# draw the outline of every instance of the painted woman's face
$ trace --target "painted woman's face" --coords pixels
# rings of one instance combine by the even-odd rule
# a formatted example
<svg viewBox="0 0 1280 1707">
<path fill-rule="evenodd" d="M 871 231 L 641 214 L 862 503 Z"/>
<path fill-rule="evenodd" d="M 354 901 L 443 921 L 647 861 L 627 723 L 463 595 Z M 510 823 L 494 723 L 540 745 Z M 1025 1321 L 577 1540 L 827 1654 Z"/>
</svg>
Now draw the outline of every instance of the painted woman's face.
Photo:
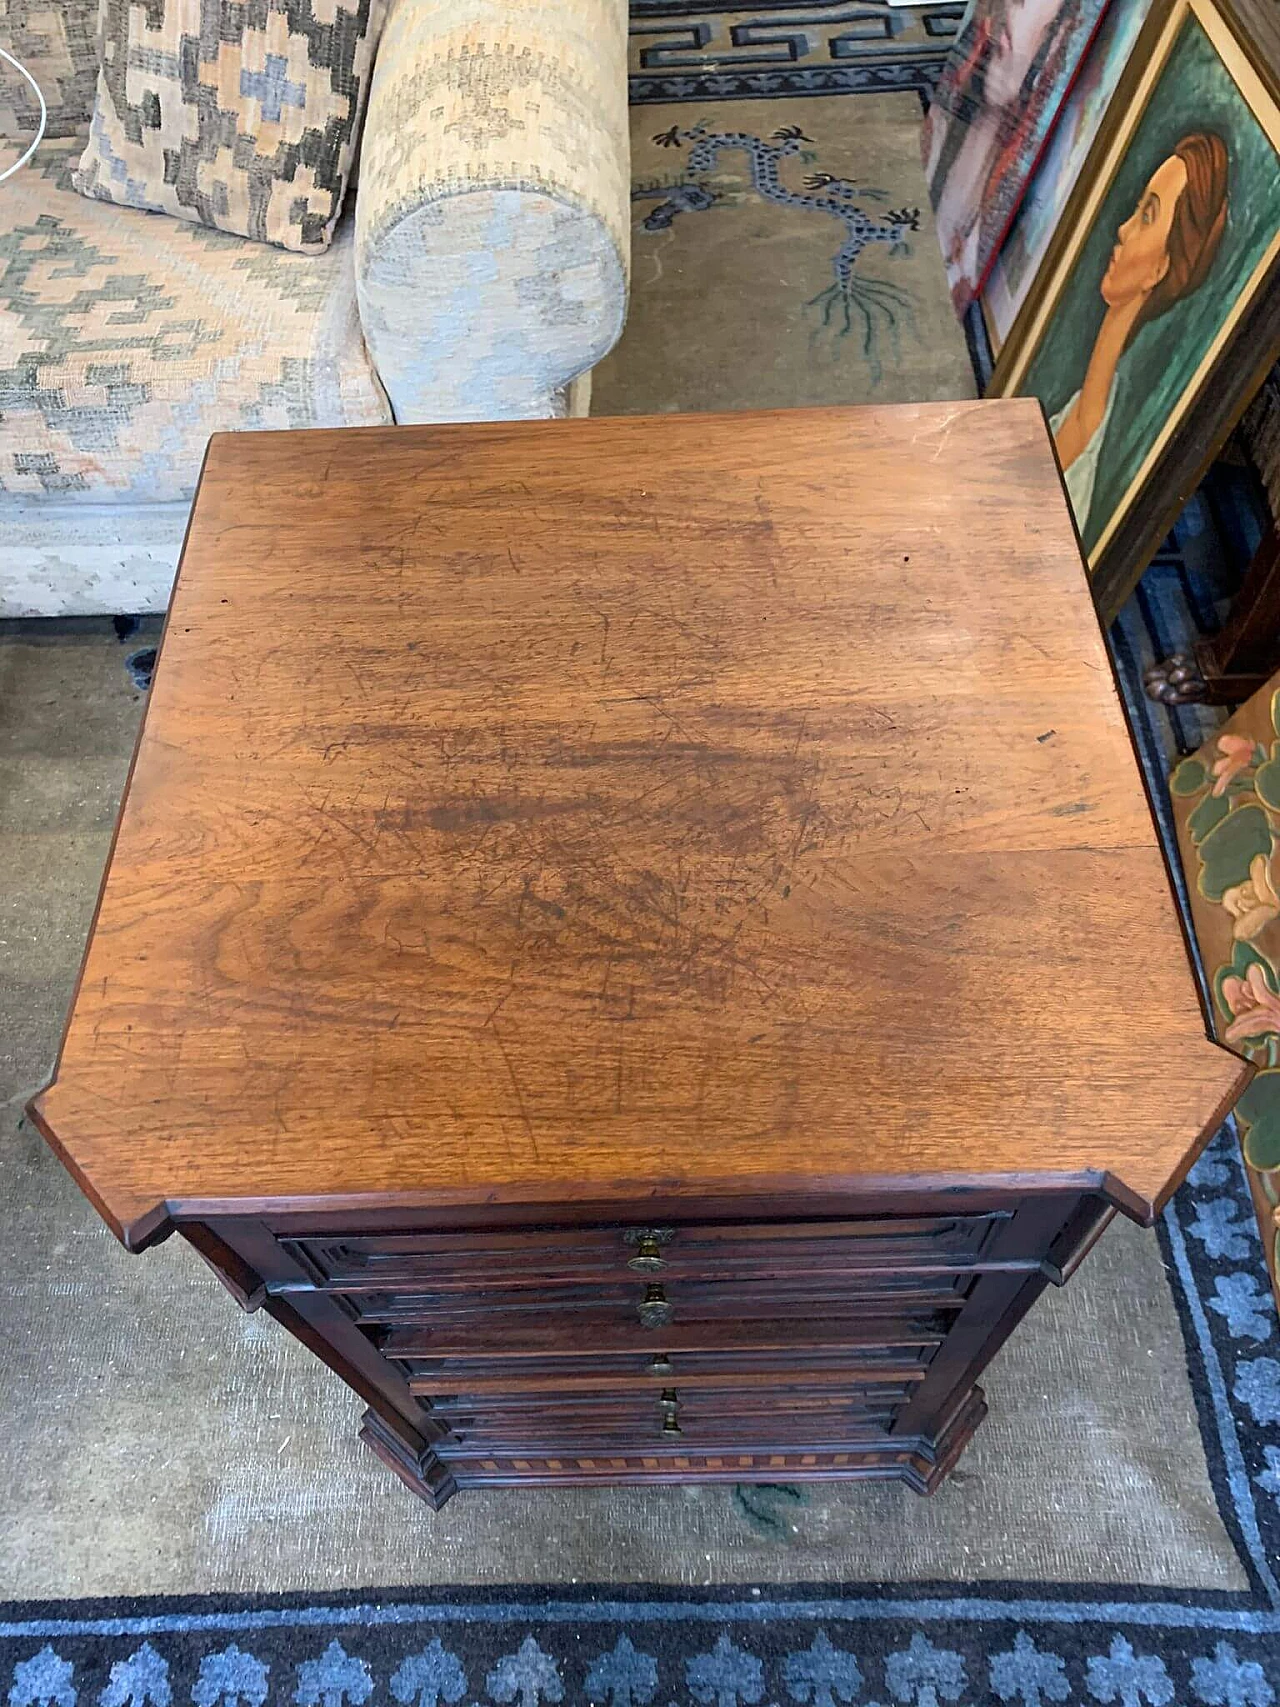
<svg viewBox="0 0 1280 1707">
<path fill-rule="evenodd" d="M 1120 226 L 1110 260 L 1100 288 L 1104 301 L 1112 308 L 1146 296 L 1160 281 L 1169 267 L 1168 238 L 1177 203 L 1187 183 L 1187 168 L 1175 154 L 1164 161 L 1148 181 L 1130 218 Z"/>
</svg>

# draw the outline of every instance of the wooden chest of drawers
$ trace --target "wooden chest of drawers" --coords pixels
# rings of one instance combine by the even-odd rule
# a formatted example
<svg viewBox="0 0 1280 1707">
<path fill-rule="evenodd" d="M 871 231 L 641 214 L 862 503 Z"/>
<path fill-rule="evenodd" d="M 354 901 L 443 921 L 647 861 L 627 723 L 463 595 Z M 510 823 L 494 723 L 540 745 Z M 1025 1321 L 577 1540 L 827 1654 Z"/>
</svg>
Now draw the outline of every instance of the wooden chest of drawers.
<svg viewBox="0 0 1280 1707">
<path fill-rule="evenodd" d="M 414 1489 L 436 1505 L 466 1485 L 614 1482 L 896 1475 L 929 1492 L 945 1473 L 986 1411 L 974 1376 L 1048 1282 L 1061 1283 L 1114 1211 L 1096 1192 L 987 1199 L 983 1208 L 925 1199 L 910 1213 L 781 1218 L 781 1203 L 752 1219 L 653 1219 L 643 1225 L 586 1216 L 571 1223 L 346 1234 L 316 1229 L 304 1218 L 228 1219 L 184 1229 L 246 1305 L 264 1304 L 370 1397 L 363 1437 Z"/>
<path fill-rule="evenodd" d="M 102 900 L 55 1078 L 31 1112 L 118 1235 L 135 1250 L 179 1229 L 248 1308 L 265 1308 L 365 1398 L 365 1441 L 431 1504 L 472 1485 L 888 1476 L 935 1488 L 984 1414 L 979 1373 L 1046 1285 L 1062 1283 L 1115 1208 L 1149 1221 L 1243 1084 L 1248 1068 L 1208 1042 L 1040 411 L 1013 404 L 230 437 L 212 443 Z"/>
</svg>

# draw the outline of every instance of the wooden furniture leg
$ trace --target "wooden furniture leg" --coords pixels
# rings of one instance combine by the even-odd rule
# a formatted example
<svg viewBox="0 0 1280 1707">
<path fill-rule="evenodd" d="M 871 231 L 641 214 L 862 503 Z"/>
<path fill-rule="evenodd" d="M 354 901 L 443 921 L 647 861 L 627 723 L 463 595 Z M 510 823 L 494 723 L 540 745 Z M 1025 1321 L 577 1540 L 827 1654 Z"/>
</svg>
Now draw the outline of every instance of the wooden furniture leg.
<svg viewBox="0 0 1280 1707">
<path fill-rule="evenodd" d="M 1280 531 L 1273 523 L 1255 552 L 1223 630 L 1215 637 L 1199 642 L 1192 653 L 1174 654 L 1145 673 L 1144 682 L 1148 696 L 1169 706 L 1193 703 L 1237 705 L 1260 689 L 1280 666 Z"/>
</svg>

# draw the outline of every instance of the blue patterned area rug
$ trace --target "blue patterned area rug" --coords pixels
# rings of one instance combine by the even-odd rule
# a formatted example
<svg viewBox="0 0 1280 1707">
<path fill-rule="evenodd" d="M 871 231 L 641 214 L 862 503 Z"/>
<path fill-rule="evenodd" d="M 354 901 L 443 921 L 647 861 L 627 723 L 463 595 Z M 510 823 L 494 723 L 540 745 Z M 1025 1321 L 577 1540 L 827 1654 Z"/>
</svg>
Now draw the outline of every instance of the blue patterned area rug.
<svg viewBox="0 0 1280 1707">
<path fill-rule="evenodd" d="M 696 1591 L 635 1587 L 368 1592 L 333 1596 L 78 1601 L 0 1606 L 0 1677 L 10 1707 L 286 1707 L 440 1707 L 600 1703 L 604 1707 L 846 1707 L 1116 1704 L 1125 1707 L 1273 1707 L 1280 1691 L 1280 1334 L 1265 1284 L 1255 1223 L 1232 1134 L 1223 1130 L 1164 1216 L 1158 1234 L 1179 1313 L 1212 1487 L 1248 1585 L 1238 1592 L 1072 1587 L 1045 1583 L 771 1586 Z"/>
<path fill-rule="evenodd" d="M 82 1600 L 0 1605 L 0 1688 L 10 1707 L 526 1707 L 597 1703 L 604 1707 L 1112 1707 L 1277 1707 L 1280 1701 L 1280 1333 L 1264 1281 L 1260 1242 L 1231 1131 L 1217 1138 L 1163 1218 L 1158 1235 L 1182 1336 L 1212 1493 L 1245 1586 L 1230 1590 L 1026 1582 L 771 1583 L 699 1590 L 624 1586 L 433 1588 L 424 1527 L 422 1586 L 317 1595 Z M 646 340 L 670 324 L 672 373 L 717 257 L 699 236 L 724 219 L 726 252 L 750 231 L 798 256 L 772 298 L 739 291 L 723 362 L 740 375 L 719 400 L 702 392 L 684 406 L 749 406 L 771 379 L 758 354 L 793 336 L 797 358 L 782 365 L 796 404 L 836 395 L 937 395 L 922 377 L 945 371 L 961 395 L 963 346 L 931 347 L 911 329 L 935 326 L 924 242 L 911 255 L 878 246 L 880 296 L 895 312 L 874 316 L 874 345 L 805 303 L 827 289 L 844 222 L 809 204 L 842 183 L 880 220 L 918 198 L 894 165 L 964 7 L 955 4 L 895 13 L 881 3 L 702 8 L 683 0 L 633 0 L 632 92 L 638 131 L 653 154 L 636 185 L 638 226 L 675 193 L 678 251 L 661 222 L 637 243 L 638 274 L 654 297 Z M 1192 504 L 1110 638 L 1157 814 L 1168 824 L 1163 780 L 1177 751 L 1197 746 L 1217 714 L 1163 712 L 1141 697 L 1141 668 L 1217 625 L 1248 548 L 1249 515 L 1241 484 L 1228 470 Z M 611 379 L 620 406 L 639 406 L 640 368 Z M 709 134 L 739 137 L 703 170 L 694 150 Z M 775 153 L 791 203 L 762 193 Z M 782 1509 L 794 1491 L 781 1487 L 758 1494 Z M 1135 969 L 1135 1024 L 1141 1019 L 1141 969 Z M 1055 1510 L 1055 1486 L 1045 1480 L 1042 1509 Z M 783 158 L 792 120 L 804 134 Z M 683 268 L 684 295 L 665 294 Z"/>
<path fill-rule="evenodd" d="M 905 91 L 928 96 L 968 6 L 961 0 L 910 7 L 892 7 L 879 0 L 807 5 L 804 0 L 769 0 L 768 4 L 701 5 L 697 0 L 631 0 L 632 55 L 630 97 L 632 104 L 736 99 L 759 96 L 806 96 Z"/>
<path fill-rule="evenodd" d="M 920 156 L 921 114 L 965 9 L 957 2 L 898 9 L 878 0 L 838 4 L 699 5 L 690 0 L 634 0 L 631 13 L 632 287 L 626 327 L 617 348 L 594 370 L 592 411 L 599 415 L 968 397 L 975 394 L 974 367 L 950 302 Z"/>
</svg>

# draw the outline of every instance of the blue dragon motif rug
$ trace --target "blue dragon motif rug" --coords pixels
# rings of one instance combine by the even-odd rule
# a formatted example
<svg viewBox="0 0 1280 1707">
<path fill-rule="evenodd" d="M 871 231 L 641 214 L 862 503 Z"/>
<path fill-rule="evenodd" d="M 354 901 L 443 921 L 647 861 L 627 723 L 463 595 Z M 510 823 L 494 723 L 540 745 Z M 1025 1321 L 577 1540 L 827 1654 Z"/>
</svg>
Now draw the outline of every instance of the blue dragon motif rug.
<svg viewBox="0 0 1280 1707">
<path fill-rule="evenodd" d="M 974 396 L 975 380 L 964 333 L 952 312 L 920 155 L 920 127 L 928 95 L 964 12 L 958 3 L 896 9 L 879 0 L 805 6 L 782 0 L 760 7 L 701 8 L 686 0 L 635 0 L 631 28 L 633 283 L 627 324 L 618 347 L 593 373 L 594 414 L 953 398 Z"/>
</svg>

